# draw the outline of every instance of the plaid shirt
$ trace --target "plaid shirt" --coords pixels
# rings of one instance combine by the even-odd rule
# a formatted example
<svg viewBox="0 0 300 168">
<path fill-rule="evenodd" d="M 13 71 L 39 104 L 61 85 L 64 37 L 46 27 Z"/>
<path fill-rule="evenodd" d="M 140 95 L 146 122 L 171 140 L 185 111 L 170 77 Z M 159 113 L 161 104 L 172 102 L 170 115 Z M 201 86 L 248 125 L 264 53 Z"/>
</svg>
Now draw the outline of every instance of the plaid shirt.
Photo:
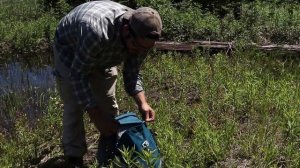
<svg viewBox="0 0 300 168">
<path fill-rule="evenodd" d="M 70 70 L 69 79 L 70 79 L 79 104 L 83 105 L 86 108 L 95 107 L 96 103 L 89 85 L 89 76 L 93 70 L 103 70 L 120 64 L 124 61 L 123 70 L 123 78 L 126 92 L 130 95 L 134 95 L 143 90 L 141 78 L 139 72 L 141 63 L 142 63 L 146 55 L 131 55 L 129 56 L 124 44 L 123 44 L 119 33 L 122 22 L 122 15 L 127 11 L 132 9 L 112 1 L 104 0 L 106 1 L 94 1 L 82 4 L 74 9 L 61 20 L 57 28 L 55 36 L 54 45 L 60 59 Z"/>
</svg>

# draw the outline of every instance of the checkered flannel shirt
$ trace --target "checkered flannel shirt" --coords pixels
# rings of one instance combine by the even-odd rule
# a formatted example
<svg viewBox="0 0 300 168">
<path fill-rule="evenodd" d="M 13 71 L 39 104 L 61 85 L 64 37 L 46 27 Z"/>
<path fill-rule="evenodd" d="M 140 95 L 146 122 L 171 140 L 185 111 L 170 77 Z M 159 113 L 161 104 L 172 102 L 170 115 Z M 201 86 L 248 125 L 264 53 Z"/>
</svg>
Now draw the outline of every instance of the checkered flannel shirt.
<svg viewBox="0 0 300 168">
<path fill-rule="evenodd" d="M 74 9 L 61 20 L 57 28 L 55 36 L 54 45 L 60 59 L 70 70 L 70 78 L 78 103 L 82 105 L 86 108 L 94 107 L 96 106 L 96 102 L 89 85 L 89 76 L 94 69 L 103 70 L 118 65 L 124 62 L 123 67 L 123 78 L 126 92 L 130 95 L 134 95 L 143 90 L 141 78 L 139 72 L 141 63 L 142 63 L 146 55 L 128 55 L 125 46 L 120 38 L 119 30 L 122 23 L 122 14 L 131 9 L 127 7 L 112 1 L 104 0 L 106 1 L 94 1 L 82 4 Z"/>
</svg>

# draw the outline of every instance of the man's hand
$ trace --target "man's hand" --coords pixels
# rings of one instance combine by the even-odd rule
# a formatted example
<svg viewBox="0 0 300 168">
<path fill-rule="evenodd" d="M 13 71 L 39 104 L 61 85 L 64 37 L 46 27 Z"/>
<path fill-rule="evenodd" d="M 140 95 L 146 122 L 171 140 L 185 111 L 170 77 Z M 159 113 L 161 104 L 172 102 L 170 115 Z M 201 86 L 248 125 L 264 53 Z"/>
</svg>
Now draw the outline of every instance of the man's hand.
<svg viewBox="0 0 300 168">
<path fill-rule="evenodd" d="M 141 92 L 140 92 L 134 96 L 134 98 L 138 106 L 140 112 L 141 112 L 143 119 L 144 120 L 147 122 L 151 122 L 155 120 L 155 113 L 154 111 L 147 102 L 146 99 L 144 91 L 143 91 Z"/>
<path fill-rule="evenodd" d="M 155 113 L 153 109 L 146 103 L 144 103 L 139 107 L 139 111 L 141 112 L 143 119 L 144 120 L 147 122 L 151 122 L 155 120 Z"/>
<path fill-rule="evenodd" d="M 103 114 L 99 109 L 98 107 L 94 107 L 87 110 L 90 118 L 91 120 L 95 125 L 98 130 L 105 136 L 110 136 L 116 133 L 117 131 L 118 124 L 116 120 L 115 120 L 113 115 L 107 114 Z"/>
</svg>

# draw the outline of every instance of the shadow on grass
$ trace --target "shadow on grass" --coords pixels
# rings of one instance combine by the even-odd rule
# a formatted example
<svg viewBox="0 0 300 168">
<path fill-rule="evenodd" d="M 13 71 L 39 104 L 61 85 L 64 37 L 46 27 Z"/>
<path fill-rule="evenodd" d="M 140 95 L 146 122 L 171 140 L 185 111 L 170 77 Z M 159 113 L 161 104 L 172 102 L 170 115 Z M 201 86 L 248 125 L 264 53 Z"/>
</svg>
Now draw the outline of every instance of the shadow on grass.
<svg viewBox="0 0 300 168">
<path fill-rule="evenodd" d="M 56 156 L 58 157 L 51 158 L 49 159 L 45 162 L 39 165 L 38 168 L 65 168 L 67 167 L 66 162 L 64 156 Z"/>
</svg>

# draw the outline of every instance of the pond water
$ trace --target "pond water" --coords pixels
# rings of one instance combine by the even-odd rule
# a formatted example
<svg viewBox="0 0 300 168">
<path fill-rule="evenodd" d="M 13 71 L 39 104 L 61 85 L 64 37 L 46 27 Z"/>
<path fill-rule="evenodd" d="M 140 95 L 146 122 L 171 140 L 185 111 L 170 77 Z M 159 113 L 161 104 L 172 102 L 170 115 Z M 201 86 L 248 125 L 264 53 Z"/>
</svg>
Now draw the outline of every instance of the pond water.
<svg viewBox="0 0 300 168">
<path fill-rule="evenodd" d="M 40 90 L 45 90 L 54 89 L 54 85 L 55 81 L 54 77 L 52 74 L 52 67 L 48 65 L 40 66 L 37 68 L 30 68 L 22 66 L 21 63 L 15 62 L 16 63 L 5 64 L 7 65 L 2 65 L 0 68 L 0 96 L 2 96 L 12 92 L 14 93 L 22 91 L 29 89 L 36 88 Z"/>
<path fill-rule="evenodd" d="M 0 132 L 7 132 L 11 133 L 13 129 L 14 122 L 19 113 L 26 114 L 30 125 L 34 125 L 35 121 L 44 113 L 47 112 L 48 108 L 49 100 L 51 92 L 55 90 L 55 79 L 52 73 L 52 67 L 46 64 L 42 66 L 41 65 L 34 67 L 25 66 L 19 62 L 14 62 L 7 64 L 0 64 Z"/>
</svg>

